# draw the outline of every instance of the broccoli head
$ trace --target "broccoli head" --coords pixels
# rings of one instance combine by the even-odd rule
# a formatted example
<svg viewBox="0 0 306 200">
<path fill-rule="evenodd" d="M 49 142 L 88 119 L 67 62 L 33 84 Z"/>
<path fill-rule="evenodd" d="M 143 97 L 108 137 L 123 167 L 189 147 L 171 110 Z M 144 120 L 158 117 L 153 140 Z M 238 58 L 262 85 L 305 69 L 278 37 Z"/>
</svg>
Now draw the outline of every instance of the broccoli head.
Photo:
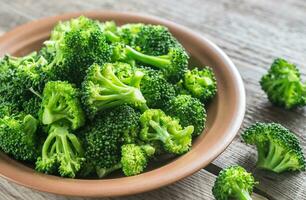
<svg viewBox="0 0 306 200">
<path fill-rule="evenodd" d="M 69 126 L 62 126 L 55 123 L 51 125 L 48 135 L 46 139 L 43 144 L 41 157 L 38 158 L 36 162 L 36 170 L 42 172 L 50 174 L 56 173 L 57 169 L 61 176 L 66 177 L 75 178 L 76 174 L 80 169 L 82 164 L 84 161 L 84 153 L 83 148 L 78 138 L 74 134 L 69 132 Z"/>
<path fill-rule="evenodd" d="M 82 108 L 81 110 L 81 105 L 78 98 L 78 93 L 77 89 L 73 87 L 70 83 L 61 81 L 51 81 L 46 84 L 44 91 L 42 99 L 41 108 L 39 112 L 39 117 L 43 124 L 49 125 L 55 122 L 59 122 L 70 123 L 72 129 L 76 129 L 80 127 L 84 124 L 85 120 L 84 114 Z"/>
<path fill-rule="evenodd" d="M 192 97 L 189 95 L 179 95 L 170 100 L 165 109 L 166 113 L 171 116 L 175 118 L 179 119 L 180 124 L 184 127 L 189 126 L 187 125 L 192 125 L 194 126 L 194 130 L 193 135 L 196 136 L 201 134 L 205 127 L 206 117 L 206 111 L 203 104 L 197 99 Z"/>
<path fill-rule="evenodd" d="M 190 93 L 193 96 L 200 99 L 201 101 L 206 102 L 213 98 L 215 95 L 217 91 L 217 84 L 214 73 L 213 72 L 211 68 L 207 67 L 206 67 L 202 69 L 195 68 L 191 70 L 186 71 L 183 78 L 183 82 L 184 86 Z"/>
<path fill-rule="evenodd" d="M 99 65 L 95 64 L 90 67 L 87 73 L 85 80 L 82 85 L 82 99 L 83 103 L 86 107 L 86 110 L 89 116 L 93 117 L 97 112 L 125 104 L 129 104 L 144 110 L 147 108 L 146 101 L 143 96 L 139 88 L 139 84 L 144 74 L 140 71 L 136 71 L 132 78 L 131 77 L 134 86 L 130 86 L 123 83 L 115 74 L 115 67 L 112 63 L 108 63 L 100 67 Z"/>
<path fill-rule="evenodd" d="M 221 171 L 218 176 L 215 182 L 213 187 L 212 192 L 216 200 L 226 200 L 230 199 L 245 200 L 252 200 L 251 196 L 250 195 L 252 194 L 253 188 L 257 183 L 251 173 L 249 173 L 243 168 L 239 166 L 231 166 Z"/>
<path fill-rule="evenodd" d="M 302 83 L 299 71 L 295 65 L 283 59 L 277 58 L 279 59 L 275 59 L 269 70 L 267 74 L 262 77 L 260 83 L 262 88 L 267 94 L 269 99 L 273 104 L 289 109 L 296 107 L 302 106 L 306 106 L 306 85 Z"/>
<path fill-rule="evenodd" d="M 188 151 L 191 145 L 192 139 L 192 134 L 194 130 L 194 126 L 188 126 L 184 129 L 179 123 L 179 121 L 166 115 L 162 110 L 156 109 L 149 109 L 144 112 L 140 117 L 140 121 L 142 128 L 140 134 L 140 139 L 148 143 L 155 141 L 161 142 L 165 150 L 170 153 L 178 154 L 182 154 Z"/>
<path fill-rule="evenodd" d="M 147 165 L 148 161 L 148 160 L 155 152 L 155 150 L 153 146 L 147 145 L 140 146 L 133 144 L 126 144 L 121 147 L 121 155 L 122 153 L 121 161 L 122 169 L 123 171 L 126 176 L 131 176 L 139 174 L 144 171 Z"/>
<path fill-rule="evenodd" d="M 37 146 L 38 146 L 37 142 L 36 133 L 38 122 L 35 118 L 30 115 L 22 114 L 24 113 L 20 113 L 16 115 L 6 115 L 0 119 L 0 148 L 6 153 L 13 156 L 16 160 L 31 161 L 35 161 L 38 155 Z"/>
<path fill-rule="evenodd" d="M 256 145 L 258 153 L 257 167 L 260 168 L 278 173 L 285 171 L 305 170 L 305 159 L 297 137 L 291 132 L 287 129 L 279 124 L 273 123 L 256 123 L 251 126 L 243 133 L 242 137 L 244 141 L 248 144 Z"/>
</svg>

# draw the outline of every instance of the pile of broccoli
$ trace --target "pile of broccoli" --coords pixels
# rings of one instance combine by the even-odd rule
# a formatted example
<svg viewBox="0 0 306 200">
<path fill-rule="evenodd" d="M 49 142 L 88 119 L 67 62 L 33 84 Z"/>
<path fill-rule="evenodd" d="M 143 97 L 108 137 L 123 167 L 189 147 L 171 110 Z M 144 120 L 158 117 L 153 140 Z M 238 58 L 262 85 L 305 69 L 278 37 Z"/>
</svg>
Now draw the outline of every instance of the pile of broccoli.
<svg viewBox="0 0 306 200">
<path fill-rule="evenodd" d="M 205 105 L 216 95 L 217 83 L 212 69 L 208 67 L 188 69 L 189 56 L 184 48 L 166 27 L 158 25 L 128 24 L 119 27 L 113 22 L 101 22 L 81 16 L 70 20 L 58 23 L 52 31 L 49 39 L 43 43 L 43 47 L 38 52 L 34 52 L 22 57 L 6 55 L 0 60 L 0 150 L 14 158 L 33 166 L 39 172 L 73 178 L 104 177 L 116 170 L 121 170 L 127 176 L 132 176 L 143 172 L 149 163 L 159 158 L 161 154 L 181 155 L 189 151 L 192 145 L 192 139 L 204 131 L 206 119 Z"/>
</svg>

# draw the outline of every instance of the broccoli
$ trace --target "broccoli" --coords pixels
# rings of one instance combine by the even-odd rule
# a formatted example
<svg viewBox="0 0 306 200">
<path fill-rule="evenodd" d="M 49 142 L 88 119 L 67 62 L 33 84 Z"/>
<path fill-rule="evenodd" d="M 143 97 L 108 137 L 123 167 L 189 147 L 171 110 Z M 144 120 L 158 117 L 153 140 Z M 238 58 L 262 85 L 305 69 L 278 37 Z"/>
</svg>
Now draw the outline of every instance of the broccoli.
<svg viewBox="0 0 306 200">
<path fill-rule="evenodd" d="M 253 187 L 259 183 L 255 181 L 254 178 L 251 173 L 248 173 L 243 167 L 239 166 L 231 166 L 221 171 L 218 176 L 216 180 L 212 189 L 212 192 L 216 200 L 226 200 L 230 199 L 245 200 L 252 200 L 251 196 L 253 189 Z"/>
<path fill-rule="evenodd" d="M 143 95 L 147 102 L 148 107 L 153 108 L 160 108 L 160 109 L 164 108 L 166 104 L 169 100 L 175 96 L 175 89 L 173 85 L 168 82 L 167 81 L 159 71 L 148 68 L 141 69 L 145 74 L 140 84 L 140 89 Z"/>
<path fill-rule="evenodd" d="M 85 136 L 84 143 L 86 148 L 85 151 L 85 155 L 87 162 L 91 163 L 95 168 L 97 173 L 101 178 L 103 174 L 105 175 L 112 169 L 117 169 L 118 164 L 121 158 L 121 145 L 125 143 L 133 143 L 137 137 L 140 129 L 139 118 L 140 114 L 128 105 L 124 105 L 117 107 L 110 111 L 110 110 L 105 111 L 96 117 L 95 120 L 89 126 L 84 129 L 82 134 Z"/>
<path fill-rule="evenodd" d="M 121 159 L 122 170 L 126 176 L 131 176 L 139 174 L 144 171 L 144 170 L 147 166 L 148 160 L 155 152 L 155 150 L 152 146 L 148 145 L 144 145 L 140 146 L 133 144 L 126 144 L 121 147 L 122 158 Z"/>
<path fill-rule="evenodd" d="M 113 68 L 115 76 L 123 83 L 130 86 L 137 86 L 138 79 L 136 83 L 131 82 L 136 80 L 132 78 L 134 76 L 137 69 L 136 67 L 131 65 L 127 63 L 119 62 L 115 62 L 117 63 L 113 63 Z M 144 79 L 140 80 L 143 81 L 143 80 Z"/>
<path fill-rule="evenodd" d="M 14 115 L 9 115 L 3 116 L 0 120 L 0 148 L 6 153 L 12 155 L 15 159 L 20 160 L 34 162 L 38 155 L 37 146 L 38 146 L 36 137 L 36 133 L 38 122 L 33 116 L 24 114 L 25 113 L 21 113 Z"/>
<path fill-rule="evenodd" d="M 303 84 L 300 75 L 299 71 L 295 65 L 283 59 L 279 58 L 274 60 L 267 74 L 262 77 L 260 81 L 260 84 L 262 88 L 266 93 L 269 99 L 273 104 L 289 109 L 297 107 L 301 107 L 306 105 L 306 84 Z"/>
<path fill-rule="evenodd" d="M 36 170 L 41 172 L 53 174 L 58 170 L 58 171 L 61 176 L 73 178 L 77 175 L 75 174 L 80 170 L 81 166 L 84 161 L 84 151 L 82 146 L 78 138 L 74 134 L 69 132 L 69 126 L 62 126 L 58 124 L 53 123 L 50 128 L 48 135 L 43 145 L 42 150 L 42 155 L 37 159 L 36 164 Z"/>
<path fill-rule="evenodd" d="M 73 87 L 70 83 L 61 81 L 49 81 L 44 88 L 41 106 L 39 113 L 39 117 L 41 121 L 45 125 L 49 125 L 55 122 L 71 123 L 72 129 L 76 129 L 80 127 L 84 124 L 85 120 L 84 114 L 82 108 L 81 110 L 81 105 L 78 98 L 78 93 L 77 89 Z"/>
<path fill-rule="evenodd" d="M 305 170 L 305 159 L 297 137 L 291 132 L 287 129 L 279 124 L 275 123 L 256 123 L 251 126 L 243 133 L 242 137 L 244 141 L 248 144 L 256 145 L 258 153 L 257 167 L 260 168 L 278 173 L 282 172 L 287 171 Z"/>
<path fill-rule="evenodd" d="M 139 84 L 144 74 L 140 71 L 136 71 L 132 78 L 133 86 L 126 85 L 114 74 L 115 66 L 110 63 L 106 63 L 101 68 L 98 64 L 94 64 L 88 69 L 86 78 L 82 85 L 82 101 L 86 108 L 89 117 L 93 117 L 97 112 L 101 111 L 121 105 L 125 104 L 129 104 L 138 107 L 143 110 L 147 109 L 146 102 L 139 88 Z"/>
<path fill-rule="evenodd" d="M 102 64 L 110 61 L 112 50 L 106 39 L 106 37 L 98 22 L 87 18 L 83 16 L 65 22 L 61 22 L 57 24 L 52 32 L 49 40 L 44 42 L 47 50 L 43 50 L 49 52 L 49 55 L 53 56 L 52 61 L 44 68 L 50 74 L 61 80 L 68 80 L 77 84 L 80 84 L 84 77 L 87 68 L 94 63 Z"/>
<path fill-rule="evenodd" d="M 103 32 L 106 37 L 107 40 L 111 42 L 120 42 L 121 40 L 120 36 L 118 35 L 117 34 L 117 27 L 114 21 L 107 21 L 101 24 L 100 25 L 101 28 Z"/>
<path fill-rule="evenodd" d="M 167 152 L 177 154 L 182 154 L 188 151 L 191 145 L 192 137 L 191 138 L 194 128 L 193 126 L 187 126 L 184 130 L 180 124 L 179 124 L 178 120 L 172 118 L 166 115 L 162 110 L 156 109 L 149 109 L 144 112 L 140 117 L 140 121 L 142 128 L 140 134 L 140 139 L 144 141 L 149 143 L 153 141 L 160 141 Z"/>
<path fill-rule="evenodd" d="M 206 67 L 202 69 L 195 68 L 191 70 L 186 71 L 183 78 L 183 84 L 184 86 L 190 93 L 193 96 L 200 99 L 201 101 L 206 102 L 212 99 L 215 95 L 217 91 L 217 84 L 214 73 L 213 72 L 211 68 L 207 67 Z"/>
<path fill-rule="evenodd" d="M 135 43 L 135 39 L 139 33 L 142 26 L 144 26 L 144 24 L 138 23 L 134 24 L 126 24 L 122 26 L 117 29 L 116 34 L 120 37 L 120 41 L 127 45 L 129 45 L 135 48 L 134 41 Z"/>
<path fill-rule="evenodd" d="M 197 99 L 192 97 L 189 95 L 178 95 L 178 96 L 170 100 L 165 109 L 166 114 L 170 115 L 172 117 L 179 119 L 180 124 L 185 127 L 189 125 L 193 125 L 194 129 L 193 136 L 196 136 L 201 134 L 205 127 L 206 117 L 206 111 L 203 104 Z"/>
</svg>

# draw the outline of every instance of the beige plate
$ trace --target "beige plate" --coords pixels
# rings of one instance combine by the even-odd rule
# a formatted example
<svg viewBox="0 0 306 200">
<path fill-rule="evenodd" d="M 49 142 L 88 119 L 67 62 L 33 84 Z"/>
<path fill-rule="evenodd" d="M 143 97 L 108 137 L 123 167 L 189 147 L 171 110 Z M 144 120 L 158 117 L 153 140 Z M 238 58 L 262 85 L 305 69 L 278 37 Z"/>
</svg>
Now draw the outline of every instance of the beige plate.
<svg viewBox="0 0 306 200">
<path fill-rule="evenodd" d="M 214 44 L 208 40 L 186 28 L 169 21 L 163 20 L 158 18 L 130 13 L 126 13 L 105 11 L 96 12 L 74 13 L 58 16 L 45 18 L 20 26 L 9 32 L 0 38 L 0 57 L 6 53 L 17 55 L 23 55 L 39 48 L 43 41 L 47 39 L 53 26 L 59 21 L 82 15 L 102 21 L 113 20 L 120 25 L 127 23 L 134 23 L 139 22 L 166 25 L 192 56 L 191 62 L 201 66 L 208 65 L 212 67 L 217 77 L 218 85 L 218 94 L 209 106 L 206 132 L 195 140 L 191 151 L 184 155 L 155 167 L 140 175 L 129 177 L 112 177 L 102 180 L 91 180 L 69 179 L 38 173 L 32 169 L 0 153 L 0 172 L 1 176 L 19 184 L 42 191 L 64 195 L 97 197 L 106 196 L 116 196 L 127 195 L 144 192 L 170 184 L 194 173 L 207 165 L 221 153 L 228 146 L 235 136 L 242 122 L 245 111 L 245 93 L 242 80 L 235 66 L 225 53 Z"/>
</svg>

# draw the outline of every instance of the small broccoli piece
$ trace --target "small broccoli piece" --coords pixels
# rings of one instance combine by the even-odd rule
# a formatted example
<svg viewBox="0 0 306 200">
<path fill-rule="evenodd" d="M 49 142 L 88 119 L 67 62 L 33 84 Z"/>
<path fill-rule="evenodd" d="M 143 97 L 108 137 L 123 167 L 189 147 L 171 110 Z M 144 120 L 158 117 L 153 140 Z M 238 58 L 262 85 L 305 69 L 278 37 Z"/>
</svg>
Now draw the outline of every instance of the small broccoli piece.
<svg viewBox="0 0 306 200">
<path fill-rule="evenodd" d="M 195 68 L 191 70 L 186 71 L 184 75 L 183 82 L 185 88 L 189 91 L 192 96 L 200 99 L 201 101 L 206 102 L 212 99 L 215 95 L 217 91 L 217 84 L 214 73 L 213 72 L 211 68 L 207 67 L 206 67 L 202 69 Z"/>
<path fill-rule="evenodd" d="M 140 134 L 140 139 L 144 141 L 149 143 L 152 141 L 159 141 L 162 143 L 165 150 L 170 153 L 178 154 L 182 154 L 188 151 L 191 145 L 192 137 L 191 137 L 194 130 L 194 126 L 188 126 L 183 129 L 177 120 L 170 117 L 165 114 L 162 110 L 156 109 L 149 109 L 144 112 L 140 117 L 140 121 L 142 128 Z"/>
<path fill-rule="evenodd" d="M 187 69 L 189 56 L 187 54 L 184 49 L 178 47 L 172 48 L 170 48 L 168 53 L 164 55 L 156 56 L 152 56 L 145 54 L 142 53 L 128 46 L 126 46 L 125 52 L 127 56 L 141 63 L 150 65 L 157 68 L 161 70 L 167 79 L 171 82 L 175 83 L 181 79 L 184 73 Z"/>
<path fill-rule="evenodd" d="M 39 115 L 38 115 L 40 108 L 42 100 L 42 99 L 36 96 L 34 96 L 27 100 L 28 101 L 23 102 L 22 107 L 23 112 L 28 113 L 26 114 L 31 114 L 33 117 L 38 118 L 39 118 Z"/>
<path fill-rule="evenodd" d="M 205 127 L 206 117 L 206 111 L 203 104 L 197 99 L 192 97 L 189 95 L 180 95 L 170 100 L 165 109 L 166 113 L 172 117 L 179 119 L 180 124 L 184 127 L 188 126 L 189 125 L 193 125 L 194 129 L 193 136 L 196 136 L 201 134 Z"/>
<path fill-rule="evenodd" d="M 0 100 L 0 118 L 2 118 L 6 116 L 10 116 L 20 112 L 18 107 L 19 106 L 11 102 L 7 102 L 3 101 L 2 103 Z"/>
<path fill-rule="evenodd" d="M 253 187 L 259 183 L 255 181 L 254 178 L 251 173 L 249 173 L 243 168 L 239 166 L 231 166 L 221 171 L 218 176 L 216 180 L 212 189 L 212 192 L 216 200 L 226 200 L 230 199 L 245 200 L 252 200 L 251 196 L 253 189 Z"/>
<path fill-rule="evenodd" d="M 78 93 L 77 89 L 73 87 L 70 83 L 61 81 L 51 81 L 47 83 L 43 92 L 43 97 L 40 111 L 39 112 L 39 117 L 43 124 L 48 125 L 53 124 L 51 123 L 57 122 L 70 123 L 72 128 L 72 129 L 76 129 L 82 126 L 85 121 L 85 117 L 78 98 Z"/>
<path fill-rule="evenodd" d="M 118 28 L 116 33 L 120 38 L 121 41 L 125 44 L 132 46 L 134 48 L 135 48 L 134 41 L 135 43 L 135 39 L 139 33 L 141 28 L 144 24 L 138 23 L 134 24 L 126 24 Z"/>
<path fill-rule="evenodd" d="M 168 82 L 167 81 L 159 71 L 147 68 L 146 68 L 142 70 L 145 74 L 142 80 L 140 85 L 140 89 L 143 95 L 147 102 L 148 107 L 153 108 L 160 108 L 160 109 L 164 108 L 166 104 L 169 100 L 175 96 L 175 90 L 173 85 Z"/>
<path fill-rule="evenodd" d="M 15 159 L 19 160 L 28 161 L 35 161 L 38 155 L 37 146 L 36 132 L 38 124 L 38 122 L 35 118 L 30 115 L 26 115 L 22 113 L 15 115 L 6 115 L 0 119 L 0 148 L 6 153 L 12 155 Z"/>
<path fill-rule="evenodd" d="M 96 167 L 96 173 L 99 178 L 103 178 L 110 174 L 111 173 L 117 170 L 122 168 L 122 167 L 121 163 L 118 163 L 109 168 L 106 168 Z"/>
<path fill-rule="evenodd" d="M 139 132 L 140 127 L 139 122 L 139 116 L 141 115 L 128 105 L 124 105 L 117 107 L 110 111 L 110 110 L 105 111 L 96 117 L 94 121 L 86 127 L 82 134 L 85 136 L 84 146 L 86 147 L 85 152 L 86 160 L 94 166 L 100 178 L 103 171 L 106 172 L 112 169 L 117 169 L 116 165 L 120 162 L 121 156 L 121 145 L 124 143 L 131 143 L 136 139 Z"/>
<path fill-rule="evenodd" d="M 115 62 L 117 63 L 113 63 L 113 68 L 115 76 L 123 83 L 130 86 L 134 86 L 135 84 L 136 88 L 138 83 L 134 83 L 131 81 L 135 81 L 135 79 L 133 79 L 133 75 L 134 77 L 136 70 L 137 72 L 137 68 L 127 63 L 119 62 Z M 143 80 L 144 79 L 140 80 L 143 81 Z"/>
<path fill-rule="evenodd" d="M 44 69 L 49 72 L 50 76 L 54 76 L 58 79 L 63 80 L 68 80 L 77 84 L 81 83 L 88 67 L 95 63 L 102 64 L 110 61 L 112 50 L 106 39 L 106 37 L 98 21 L 91 20 L 83 16 L 64 22 L 61 22 L 57 24 L 52 32 L 49 40 L 44 43 L 46 47 L 45 51 L 49 52 L 49 55 L 53 55 L 52 61 Z"/>
<path fill-rule="evenodd" d="M 37 159 L 36 164 L 36 170 L 41 172 L 53 174 L 58 170 L 59 174 L 64 177 L 68 177 L 73 178 L 75 177 L 77 172 L 80 170 L 81 166 L 84 161 L 84 153 L 83 148 L 78 138 L 73 134 L 69 132 L 68 126 L 61 126 L 55 123 L 51 125 L 48 135 L 43 145 L 42 150 L 42 155 Z"/>
<path fill-rule="evenodd" d="M 111 42 L 117 42 L 121 41 L 121 39 L 119 35 L 117 35 L 117 27 L 114 21 L 107 21 L 101 24 L 100 25 L 101 28 L 103 32 L 106 37 L 107 40 Z"/>
<path fill-rule="evenodd" d="M 305 159 L 297 137 L 291 132 L 287 129 L 279 124 L 273 123 L 256 123 L 251 126 L 243 133 L 242 137 L 244 141 L 248 144 L 256 145 L 258 153 L 257 167 L 260 168 L 278 173 L 282 172 L 287 171 L 305 170 Z"/>
<path fill-rule="evenodd" d="M 155 150 L 152 146 L 148 145 L 139 146 L 134 144 L 126 144 L 121 147 L 121 152 L 122 156 L 121 161 L 122 169 L 125 175 L 127 176 L 131 176 L 139 174 L 144 171 L 147 165 L 149 157 L 150 158 L 155 152 Z"/>
<path fill-rule="evenodd" d="M 139 88 L 139 84 L 144 74 L 140 71 L 136 71 L 131 81 L 134 83 L 133 86 L 125 85 L 114 73 L 115 67 L 112 63 L 108 63 L 100 67 L 99 65 L 95 64 L 90 67 L 87 73 L 85 80 L 82 85 L 82 99 L 83 103 L 86 107 L 87 112 L 89 117 L 93 117 L 97 112 L 101 111 L 121 105 L 125 104 L 129 104 L 138 107 L 143 110 L 147 109 L 146 102 Z"/>
<path fill-rule="evenodd" d="M 279 58 L 275 59 L 269 70 L 267 74 L 262 77 L 260 81 L 260 84 L 262 88 L 266 93 L 269 99 L 273 104 L 289 109 L 297 107 L 301 107 L 306 105 L 306 84 L 303 84 L 300 76 L 300 72 L 294 64 L 290 63 L 283 59 Z"/>
</svg>

